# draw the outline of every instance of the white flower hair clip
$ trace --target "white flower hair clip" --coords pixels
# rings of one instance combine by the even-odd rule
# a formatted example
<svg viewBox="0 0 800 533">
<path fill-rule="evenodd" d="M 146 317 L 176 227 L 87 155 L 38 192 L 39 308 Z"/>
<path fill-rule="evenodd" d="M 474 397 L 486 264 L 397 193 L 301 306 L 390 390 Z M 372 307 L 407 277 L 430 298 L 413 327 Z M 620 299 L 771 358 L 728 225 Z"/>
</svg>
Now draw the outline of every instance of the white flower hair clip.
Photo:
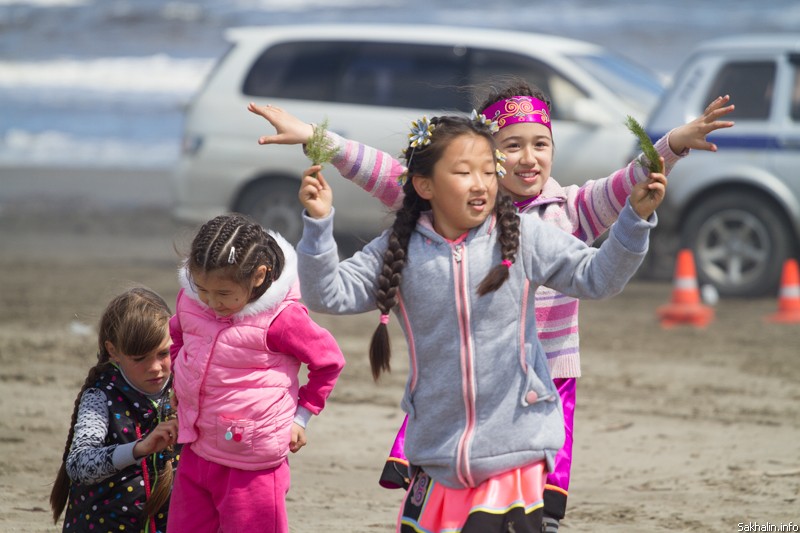
<svg viewBox="0 0 800 533">
<path fill-rule="evenodd" d="M 470 119 L 477 124 L 487 127 L 492 134 L 499 132 L 499 126 L 497 122 L 493 120 L 488 119 L 484 114 L 479 114 L 477 110 L 473 109 L 470 116 Z"/>
<path fill-rule="evenodd" d="M 495 149 L 495 157 L 497 161 L 496 166 L 496 173 L 500 179 L 504 178 L 506 174 L 506 171 L 503 165 L 507 158 L 505 154 L 498 149 Z"/>
<path fill-rule="evenodd" d="M 408 178 L 408 171 L 407 169 L 399 175 L 396 180 L 397 184 L 401 187 L 405 186 L 406 183 Z"/>
<path fill-rule="evenodd" d="M 432 134 L 435 127 L 425 115 L 420 119 L 411 122 L 411 133 L 409 134 L 410 146 L 415 149 L 418 146 L 427 146 L 431 141 Z"/>
</svg>

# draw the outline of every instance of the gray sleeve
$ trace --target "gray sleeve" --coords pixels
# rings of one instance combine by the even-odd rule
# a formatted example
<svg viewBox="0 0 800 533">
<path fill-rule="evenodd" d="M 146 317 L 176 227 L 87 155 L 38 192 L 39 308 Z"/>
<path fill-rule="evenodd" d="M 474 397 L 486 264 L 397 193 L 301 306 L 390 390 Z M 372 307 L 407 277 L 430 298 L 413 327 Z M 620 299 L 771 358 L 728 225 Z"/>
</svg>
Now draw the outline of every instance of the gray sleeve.
<svg viewBox="0 0 800 533">
<path fill-rule="evenodd" d="M 84 484 L 98 483 L 119 470 L 113 465 L 112 457 L 117 445 L 105 446 L 105 440 L 108 430 L 109 415 L 106 396 L 100 389 L 90 388 L 83 392 L 80 402 L 72 442 L 66 463 L 67 472 L 71 480 Z"/>
<path fill-rule="evenodd" d="M 297 246 L 299 282 L 304 302 L 312 311 L 335 314 L 353 314 L 376 310 L 375 295 L 376 280 L 383 263 L 383 254 L 386 248 L 388 231 L 369 243 L 352 257 L 340 262 L 336 243 L 333 236 L 333 212 L 327 217 L 320 219 L 311 218 L 304 211 L 303 215 L 304 227 L 303 235 Z"/>
<path fill-rule="evenodd" d="M 135 441 L 123 444 L 117 445 L 112 455 L 112 463 L 117 470 L 118 471 L 122 470 L 138 462 L 134 455 L 134 447 L 139 441 Z"/>
<path fill-rule="evenodd" d="M 620 293 L 641 264 L 648 249 L 649 230 L 657 224 L 655 214 L 648 220 L 641 219 L 627 201 L 617 221 L 612 226 L 608 237 L 599 249 L 588 246 L 578 239 L 556 228 L 531 217 L 521 217 L 523 242 L 521 248 L 527 276 L 537 285 L 543 285 L 570 296 L 578 298 L 601 299 Z"/>
</svg>

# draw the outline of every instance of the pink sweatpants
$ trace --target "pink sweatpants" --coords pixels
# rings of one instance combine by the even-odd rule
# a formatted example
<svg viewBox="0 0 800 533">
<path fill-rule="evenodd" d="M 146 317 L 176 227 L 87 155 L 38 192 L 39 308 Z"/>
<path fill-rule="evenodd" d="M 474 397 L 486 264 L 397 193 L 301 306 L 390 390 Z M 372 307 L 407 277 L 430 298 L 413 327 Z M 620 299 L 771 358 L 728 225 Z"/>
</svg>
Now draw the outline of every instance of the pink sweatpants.
<svg viewBox="0 0 800 533">
<path fill-rule="evenodd" d="M 288 461 L 273 469 L 250 471 L 223 466 L 203 459 L 193 452 L 190 445 L 184 445 L 170 500 L 167 529 L 171 533 L 235 533 L 240 532 L 289 533 L 285 499 L 290 486 L 290 473 Z"/>
</svg>

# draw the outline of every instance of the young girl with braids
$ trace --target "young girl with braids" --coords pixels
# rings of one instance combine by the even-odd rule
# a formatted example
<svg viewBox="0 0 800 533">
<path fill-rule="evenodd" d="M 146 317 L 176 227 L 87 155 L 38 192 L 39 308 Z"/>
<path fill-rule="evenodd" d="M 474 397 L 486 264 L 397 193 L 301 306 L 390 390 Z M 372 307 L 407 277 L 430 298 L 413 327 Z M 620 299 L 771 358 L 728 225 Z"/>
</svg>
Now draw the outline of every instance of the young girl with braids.
<svg viewBox="0 0 800 533">
<path fill-rule="evenodd" d="M 554 152 L 554 141 L 550 123 L 550 104 L 543 92 L 521 80 L 512 79 L 499 88 L 492 87 L 477 109 L 488 118 L 499 118 L 495 139 L 506 158 L 502 163 L 507 175 L 498 185 L 513 199 L 521 215 L 537 218 L 591 244 L 616 220 L 634 184 L 648 178 L 641 156 L 606 178 L 588 181 L 583 185 L 562 186 L 550 175 Z M 537 328 L 547 357 L 548 366 L 563 404 L 566 440 L 555 460 L 556 468 L 548 477 L 545 493 L 545 519 L 548 533 L 556 533 L 560 519 L 565 515 L 572 461 L 573 425 L 576 400 L 577 378 L 581 375 L 579 351 L 578 318 L 578 300 L 545 287 L 541 287 L 535 292 Z M 389 208 L 398 209 L 404 196 L 396 178 L 404 171 L 403 165 L 388 154 L 328 132 L 327 141 L 338 152 L 331 162 L 342 175 L 373 195 Z M 720 97 L 710 104 L 702 116 L 674 129 L 654 144 L 655 148 L 665 160 L 667 176 L 675 163 L 692 149 L 717 150 L 705 137 L 713 131 L 733 124 L 718 119 L 732 110 L 734 106 L 726 106 L 729 97 Z M 279 108 L 251 104 L 249 110 L 267 119 L 276 128 L 277 134 L 263 137 L 258 141 L 263 144 L 294 144 L 307 142 L 313 133 L 313 126 L 302 122 Z M 408 487 L 408 462 L 403 452 L 405 421 L 393 445 L 379 482 L 386 488 Z"/>
<path fill-rule="evenodd" d="M 179 442 L 184 444 L 181 466 L 175 479 L 168 523 L 169 533 L 265 532 L 276 533 L 288 532 L 285 497 L 291 483 L 287 452 L 296 452 L 306 444 L 305 427 L 311 415 L 320 413 L 344 365 L 344 357 L 330 333 L 313 322 L 299 299 L 295 252 L 287 241 L 240 214 L 218 216 L 202 226 L 192 242 L 190 252 L 178 275 L 182 286 L 177 299 L 176 314 L 171 323 L 173 361 L 179 417 Z M 308 366 L 308 382 L 300 387 L 298 375 L 302 363 Z"/>
<path fill-rule="evenodd" d="M 171 417 L 170 392 L 171 388 L 169 323 L 171 312 L 164 300 L 149 289 L 137 287 L 120 294 L 109 303 L 102 316 L 99 327 L 97 364 L 92 367 L 76 400 L 63 460 L 50 496 L 53 518 L 57 522 L 66 504 L 63 532 L 111 531 L 166 532 L 166 503 L 169 497 L 178 450 L 175 445 L 178 433 L 177 420 Z"/>
<path fill-rule="evenodd" d="M 564 441 L 563 413 L 558 393 L 548 373 L 545 353 L 536 331 L 533 291 L 541 284 L 575 297 L 602 298 L 620 292 L 644 258 L 655 209 L 663 198 L 666 178 L 658 172 L 636 185 L 604 244 L 598 249 L 532 217 L 520 217 L 510 197 L 498 193 L 498 174 L 503 174 L 489 124 L 464 118 L 446 116 L 414 122 L 411 145 L 405 151 L 408 169 L 402 205 L 391 228 L 341 264 L 333 235 L 332 192 L 316 166 L 307 169 L 299 195 L 304 208 L 304 234 L 298 246 L 300 282 L 305 302 L 316 311 L 339 314 L 359 313 L 378 309 L 382 315 L 370 347 L 370 362 L 375 379 L 391 366 L 387 324 L 390 311 L 397 313 L 409 347 L 410 369 L 402 405 L 407 414 L 405 452 L 412 467 L 412 478 L 397 524 L 397 531 L 540 532 L 545 477 Z"/>
</svg>

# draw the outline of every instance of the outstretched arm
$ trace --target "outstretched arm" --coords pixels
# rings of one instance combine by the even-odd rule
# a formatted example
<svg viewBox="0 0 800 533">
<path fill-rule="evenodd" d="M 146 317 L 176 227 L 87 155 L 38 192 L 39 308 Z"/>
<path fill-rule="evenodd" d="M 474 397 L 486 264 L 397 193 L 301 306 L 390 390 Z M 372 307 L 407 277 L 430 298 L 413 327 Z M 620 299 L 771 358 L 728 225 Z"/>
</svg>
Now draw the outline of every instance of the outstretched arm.
<svg viewBox="0 0 800 533">
<path fill-rule="evenodd" d="M 402 164 L 387 153 L 357 142 L 346 139 L 328 130 L 326 135 L 330 145 L 338 151 L 331 162 L 343 177 L 351 181 L 393 210 L 401 207 L 403 195 L 402 188 L 397 182 L 397 178 L 406 170 Z M 259 138 L 259 144 L 306 144 L 313 133 L 313 125 L 304 122 L 282 109 L 271 105 L 261 106 L 251 103 L 247 106 L 249 111 L 266 119 L 276 130 L 276 135 L 266 135 Z"/>
<path fill-rule="evenodd" d="M 717 146 L 706 139 L 709 134 L 719 129 L 733 127 L 734 121 L 718 120 L 734 110 L 734 105 L 726 105 L 731 100 L 728 94 L 717 98 L 708 105 L 701 116 L 671 131 L 669 135 L 669 144 L 674 153 L 680 153 L 688 149 L 696 149 L 717 152 Z"/>
<path fill-rule="evenodd" d="M 590 244 L 600 235 L 607 230 L 616 219 L 636 184 L 649 182 L 646 160 L 642 161 L 643 154 L 626 166 L 606 178 L 587 181 L 581 188 L 567 187 L 567 212 L 572 223 L 573 235 Z M 656 150 L 663 160 L 662 173 L 667 177 L 673 166 L 692 149 L 716 151 L 716 145 L 707 141 L 706 136 L 716 130 L 733 126 L 733 122 L 719 119 L 733 111 L 734 105 L 727 105 L 731 97 L 726 95 L 717 98 L 707 106 L 702 116 L 674 129 L 655 143 Z"/>
<path fill-rule="evenodd" d="M 276 130 L 276 134 L 262 136 L 258 139 L 258 143 L 262 145 L 271 144 L 306 144 L 313 134 L 313 126 L 301 120 L 280 108 L 269 105 L 259 106 L 251 102 L 248 106 L 249 111 L 266 119 Z"/>
</svg>

